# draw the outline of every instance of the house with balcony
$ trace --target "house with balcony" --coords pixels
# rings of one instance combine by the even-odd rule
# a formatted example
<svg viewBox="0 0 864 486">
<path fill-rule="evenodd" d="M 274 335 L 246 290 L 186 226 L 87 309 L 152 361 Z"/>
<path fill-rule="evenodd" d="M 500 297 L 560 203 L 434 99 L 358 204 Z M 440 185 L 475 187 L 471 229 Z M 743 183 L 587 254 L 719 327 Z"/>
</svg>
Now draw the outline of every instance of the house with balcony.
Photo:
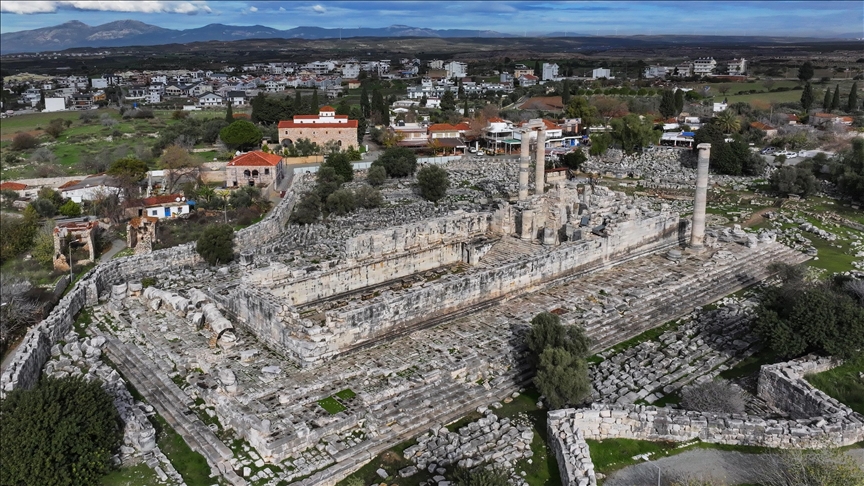
<svg viewBox="0 0 864 486">
<path fill-rule="evenodd" d="M 219 107 L 224 106 L 225 101 L 221 95 L 215 93 L 209 92 L 211 93 L 206 93 L 198 98 L 198 105 L 202 107 Z"/>
<path fill-rule="evenodd" d="M 711 57 L 706 58 L 700 58 L 693 61 L 693 75 L 700 76 L 708 76 L 712 74 L 714 70 L 717 66 L 717 63 L 715 59 Z"/>
</svg>

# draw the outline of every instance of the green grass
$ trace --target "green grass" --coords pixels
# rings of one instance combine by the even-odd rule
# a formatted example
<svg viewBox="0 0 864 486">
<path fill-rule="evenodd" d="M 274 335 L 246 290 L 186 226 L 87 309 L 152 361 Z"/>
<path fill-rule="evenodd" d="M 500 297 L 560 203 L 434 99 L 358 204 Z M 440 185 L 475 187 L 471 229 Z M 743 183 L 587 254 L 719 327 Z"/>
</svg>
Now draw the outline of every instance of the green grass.
<svg viewBox="0 0 864 486">
<path fill-rule="evenodd" d="M 779 360 L 774 352 L 765 348 L 746 358 L 731 368 L 723 371 L 718 375 L 723 379 L 730 380 L 752 375 L 759 372 L 761 366 L 775 363 Z"/>
<path fill-rule="evenodd" d="M 661 335 L 665 332 L 677 328 L 680 324 L 680 320 L 676 319 L 668 322 L 662 325 L 648 330 L 634 337 L 608 348 L 602 352 L 608 355 L 613 355 L 637 345 L 643 342 L 656 340 Z M 604 360 L 595 354 L 587 360 L 591 363 L 598 363 Z"/>
<path fill-rule="evenodd" d="M 536 405 L 541 394 L 531 387 L 495 412 L 500 418 L 512 418 L 520 414 L 526 414 L 534 429 L 534 437 L 530 445 L 533 453 L 530 464 L 524 459 L 517 462 L 515 471 L 522 471 L 526 473 L 525 480 L 531 486 L 557 486 L 561 485 L 560 475 L 555 457 L 549 450 L 547 446 L 548 441 L 547 428 L 547 411 L 543 409 L 538 409 Z"/>
<path fill-rule="evenodd" d="M 793 91 L 775 92 L 759 93 L 743 95 L 730 95 L 725 97 L 729 104 L 740 102 L 751 103 L 755 102 L 774 103 L 786 103 L 799 101 L 801 97 L 802 91 L 798 90 Z"/>
<path fill-rule="evenodd" d="M 839 242 L 841 241 L 829 242 L 813 234 L 804 234 L 812 242 L 812 246 L 817 249 L 819 260 L 811 259 L 806 263 L 812 267 L 824 269 L 830 272 L 845 272 L 853 269 L 852 262 L 857 260 L 854 256 L 846 252 L 847 245 Z M 831 244 L 839 244 L 844 248 L 837 248 Z"/>
<path fill-rule="evenodd" d="M 864 414 L 864 381 L 858 375 L 864 371 L 864 356 L 860 356 L 856 359 L 850 360 L 831 370 L 816 374 L 807 376 L 807 381 L 830 396 L 847 405 L 858 413 Z"/>
<path fill-rule="evenodd" d="M 339 402 L 333 397 L 328 397 L 316 402 L 324 409 L 331 414 L 336 414 L 345 410 L 347 408 Z"/>
<path fill-rule="evenodd" d="M 159 482 L 154 470 L 149 467 L 146 463 L 140 463 L 133 466 L 119 468 L 105 476 L 101 480 L 101 486 L 150 486 Z"/>
<path fill-rule="evenodd" d="M 154 414 L 150 419 L 157 431 L 157 444 L 161 450 L 168 458 L 188 486 L 210 486 L 215 482 L 210 479 L 210 468 L 205 459 L 200 453 L 193 451 L 179 434 L 171 428 L 161 416 Z"/>
<path fill-rule="evenodd" d="M 387 484 L 391 486 L 415 486 L 427 480 L 432 476 L 425 469 L 412 476 L 405 478 L 399 477 L 397 473 L 401 469 L 413 465 L 411 461 L 405 459 L 403 453 L 405 449 L 417 443 L 414 439 L 404 442 L 386 451 L 363 466 L 348 477 L 337 483 L 338 486 L 348 486 L 353 481 L 359 480 L 363 485 L 374 484 Z M 389 480 L 385 481 L 375 472 L 382 467 L 390 476 Z"/>
<path fill-rule="evenodd" d="M 53 120 L 58 118 L 66 120 L 67 119 L 75 121 L 79 119 L 79 112 L 55 112 L 53 113 L 41 113 L 22 115 L 18 115 L 7 118 L 5 118 L 0 126 L 0 136 L 10 135 L 20 131 L 31 131 L 40 127 L 44 128 Z"/>
<path fill-rule="evenodd" d="M 334 396 L 344 400 L 348 400 L 355 397 L 356 395 L 357 394 L 350 389 L 345 389 L 338 392 L 334 395 Z"/>
</svg>

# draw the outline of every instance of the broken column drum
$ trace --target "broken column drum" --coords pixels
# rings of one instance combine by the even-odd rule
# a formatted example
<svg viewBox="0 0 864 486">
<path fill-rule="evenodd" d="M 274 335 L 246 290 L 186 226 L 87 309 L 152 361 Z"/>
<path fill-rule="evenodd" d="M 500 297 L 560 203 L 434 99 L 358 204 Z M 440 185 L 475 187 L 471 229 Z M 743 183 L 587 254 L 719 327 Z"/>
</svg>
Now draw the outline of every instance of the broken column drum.
<svg viewBox="0 0 864 486">
<path fill-rule="evenodd" d="M 542 127 L 537 130 L 537 136 L 535 161 L 536 165 L 535 170 L 535 194 L 540 195 L 544 194 L 545 184 L 545 127 Z"/>
<path fill-rule="evenodd" d="M 519 200 L 524 200 L 528 199 L 529 189 L 530 153 L 530 130 L 524 130 L 522 134 L 520 150 L 519 188 Z"/>
<path fill-rule="evenodd" d="M 697 146 L 698 152 L 698 160 L 696 184 L 696 188 L 694 201 L 693 224 L 691 234 L 690 247 L 695 250 L 699 250 L 703 248 L 704 244 L 705 224 L 707 196 L 709 162 L 711 145 L 708 143 L 702 143 Z"/>
</svg>

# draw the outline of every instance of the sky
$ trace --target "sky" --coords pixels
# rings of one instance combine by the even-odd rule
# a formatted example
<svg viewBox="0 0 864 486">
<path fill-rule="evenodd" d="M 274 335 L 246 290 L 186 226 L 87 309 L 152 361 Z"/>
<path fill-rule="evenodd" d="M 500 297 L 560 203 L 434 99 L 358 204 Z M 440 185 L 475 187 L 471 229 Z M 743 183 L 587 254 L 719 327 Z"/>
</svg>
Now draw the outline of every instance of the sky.
<svg viewBox="0 0 864 486">
<path fill-rule="evenodd" d="M 279 29 L 307 26 L 334 28 L 383 27 L 394 25 L 441 29 L 476 29 L 523 35 L 542 34 L 553 32 L 594 35 L 643 35 L 662 34 L 828 36 L 835 34 L 864 33 L 864 1 L 653 1 L 436 1 L 234 1 L 192 0 L 170 1 L 148 0 L 68 1 L 0 0 L 0 32 L 4 33 L 52 26 L 76 19 L 92 26 L 117 20 L 132 19 L 166 28 L 183 29 L 199 27 L 212 23 L 235 25 L 263 25 Z"/>
</svg>

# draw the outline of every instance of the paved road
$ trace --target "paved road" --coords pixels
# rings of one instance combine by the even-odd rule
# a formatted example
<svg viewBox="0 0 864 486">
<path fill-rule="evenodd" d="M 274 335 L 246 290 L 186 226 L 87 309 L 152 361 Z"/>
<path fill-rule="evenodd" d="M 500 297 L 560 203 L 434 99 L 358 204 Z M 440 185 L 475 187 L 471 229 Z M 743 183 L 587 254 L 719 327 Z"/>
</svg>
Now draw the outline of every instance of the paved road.
<svg viewBox="0 0 864 486">
<path fill-rule="evenodd" d="M 695 449 L 677 455 L 626 467 L 611 474 L 604 482 L 604 486 L 653 486 L 658 484 L 658 466 L 660 471 L 660 484 L 664 486 L 685 478 L 718 480 L 720 484 L 734 485 L 738 484 L 759 483 L 766 465 L 765 454 L 747 454 L 738 452 L 707 449 Z M 846 452 L 860 462 L 864 464 L 864 449 L 853 449 Z"/>
<path fill-rule="evenodd" d="M 99 261 L 100 263 L 109 261 L 119 252 L 126 248 L 126 242 L 122 240 L 118 239 L 113 239 L 111 248 L 101 256 Z"/>
</svg>

